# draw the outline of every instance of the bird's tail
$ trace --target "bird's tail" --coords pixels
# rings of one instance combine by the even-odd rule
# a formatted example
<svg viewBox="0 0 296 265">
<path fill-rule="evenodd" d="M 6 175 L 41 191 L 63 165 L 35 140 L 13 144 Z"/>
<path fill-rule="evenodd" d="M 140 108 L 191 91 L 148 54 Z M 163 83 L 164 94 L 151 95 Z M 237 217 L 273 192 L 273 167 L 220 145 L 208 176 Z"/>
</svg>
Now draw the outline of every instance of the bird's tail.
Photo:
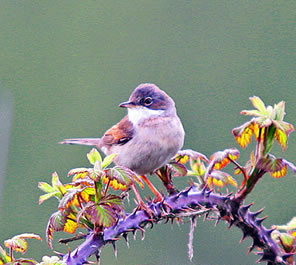
<svg viewBox="0 0 296 265">
<path fill-rule="evenodd" d="M 65 139 L 62 141 L 58 143 L 61 144 L 65 144 L 82 145 L 95 146 L 99 148 L 101 147 L 101 139 L 99 138 L 75 138 L 71 139 Z"/>
</svg>

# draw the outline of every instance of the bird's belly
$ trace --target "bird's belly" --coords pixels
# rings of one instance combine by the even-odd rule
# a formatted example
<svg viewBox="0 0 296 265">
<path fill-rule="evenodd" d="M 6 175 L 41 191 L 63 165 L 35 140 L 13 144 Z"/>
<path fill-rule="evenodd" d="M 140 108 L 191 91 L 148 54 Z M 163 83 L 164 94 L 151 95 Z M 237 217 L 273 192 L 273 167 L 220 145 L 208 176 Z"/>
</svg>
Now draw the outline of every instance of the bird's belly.
<svg viewBox="0 0 296 265">
<path fill-rule="evenodd" d="M 146 129 L 148 130 L 143 130 L 125 145 L 119 146 L 112 151 L 119 154 L 115 162 L 116 164 L 124 166 L 129 168 L 137 173 L 137 174 L 142 175 L 150 173 L 166 164 L 178 151 L 182 147 L 184 138 L 184 132 L 181 130 L 170 130 L 158 132 L 159 131 L 152 130 Z"/>
</svg>

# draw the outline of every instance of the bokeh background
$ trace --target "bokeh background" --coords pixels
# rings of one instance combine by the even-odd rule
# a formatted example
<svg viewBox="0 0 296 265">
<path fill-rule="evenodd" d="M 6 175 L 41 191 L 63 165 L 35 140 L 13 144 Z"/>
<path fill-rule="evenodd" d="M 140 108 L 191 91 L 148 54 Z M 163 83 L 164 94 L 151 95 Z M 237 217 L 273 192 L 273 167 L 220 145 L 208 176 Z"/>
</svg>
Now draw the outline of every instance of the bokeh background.
<svg viewBox="0 0 296 265">
<path fill-rule="evenodd" d="M 254 95 L 260 96 L 268 105 L 286 100 L 287 121 L 296 125 L 295 52 L 296 33 L 295 28 L 295 1 L 256 1 L 218 0 L 214 1 L 192 0 L 134 0 L 118 1 L 2 0 L 0 12 L 0 123 L 0 243 L 18 233 L 31 232 L 39 234 L 45 239 L 44 233 L 48 218 L 56 209 L 57 202 L 53 199 L 39 206 L 38 199 L 41 192 L 37 187 L 39 181 L 50 181 L 52 172 L 57 171 L 64 182 L 68 181 L 66 174 L 70 168 L 88 165 L 86 157 L 89 148 L 76 146 L 60 146 L 56 142 L 68 137 L 98 137 L 125 114 L 125 110 L 118 108 L 118 104 L 128 98 L 130 93 L 140 82 L 152 82 L 157 84 L 175 99 L 179 114 L 186 130 L 186 140 L 184 148 L 192 148 L 209 156 L 215 151 L 230 147 L 238 147 L 231 134 L 231 129 L 243 123 L 247 119 L 239 114 L 240 110 L 252 108 L 248 98 Z M 147 232 L 145 240 L 130 240 L 130 249 L 120 240 L 118 258 L 113 257 L 112 246 L 107 246 L 102 252 L 102 264 L 178 265 L 182 264 L 215 265 L 243 265 L 254 264 L 257 257 L 252 254 L 246 255 L 247 248 L 252 242 L 248 239 L 240 245 L 241 232 L 235 228 L 228 231 L 223 223 L 215 227 L 211 221 L 203 222 L 199 220 L 195 234 L 193 263 L 187 259 L 187 247 L 189 224 L 177 225 L 159 224 Z M 276 180 L 267 175 L 258 185 L 247 201 L 255 201 L 254 210 L 265 207 L 264 213 L 268 215 L 266 226 L 285 223 L 295 215 L 295 177 L 290 170 L 285 178 Z M 31 241 L 26 256 L 32 256 L 38 260 L 44 255 L 54 255 L 48 248 L 44 239 L 42 243 Z M 289 140 L 289 148 L 284 155 L 279 147 L 274 148 L 273 153 L 296 162 L 296 141 L 295 132 Z M 250 146 L 241 155 L 240 162 L 244 164 L 254 146 Z M 180 189 L 186 186 L 187 179 L 177 179 L 176 183 Z M 54 243 L 55 251 L 66 251 L 66 247 Z M 64 237 L 63 233 L 56 233 L 55 238 Z M 153 177 L 153 182 L 159 186 L 158 180 Z"/>
</svg>

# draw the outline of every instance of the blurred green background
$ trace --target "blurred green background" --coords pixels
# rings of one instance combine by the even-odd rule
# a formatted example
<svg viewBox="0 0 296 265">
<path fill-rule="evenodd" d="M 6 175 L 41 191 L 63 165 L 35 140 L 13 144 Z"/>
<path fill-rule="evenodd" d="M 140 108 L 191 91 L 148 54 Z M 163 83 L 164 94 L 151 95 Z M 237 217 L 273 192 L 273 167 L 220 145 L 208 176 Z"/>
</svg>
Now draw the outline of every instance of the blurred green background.
<svg viewBox="0 0 296 265">
<path fill-rule="evenodd" d="M 247 120 L 239 114 L 240 110 L 252 108 L 248 96 L 259 95 L 268 105 L 286 100 L 286 121 L 296 125 L 295 52 L 296 31 L 295 26 L 295 1 L 243 1 L 231 0 L 225 1 L 179 0 L 75 1 L 45 0 L 41 1 L 17 0 L 2 0 L 0 12 L 0 98 L 1 137 L 0 155 L 2 178 L 0 202 L 0 243 L 18 233 L 31 232 L 42 235 L 43 239 L 48 217 L 56 210 L 57 202 L 53 199 L 39 206 L 38 199 L 41 192 L 36 186 L 39 181 L 50 181 L 52 172 L 57 171 L 63 182 L 69 181 L 66 176 L 69 169 L 88 165 L 85 155 L 90 148 L 75 146 L 60 146 L 56 142 L 69 137 L 98 137 L 125 114 L 125 110 L 117 108 L 118 104 L 128 98 L 130 93 L 141 82 L 154 82 L 174 98 L 186 131 L 185 148 L 192 148 L 209 156 L 215 151 L 230 147 L 237 147 L 230 130 Z M 246 255 L 247 248 L 252 242 L 248 239 L 240 245 L 241 232 L 235 228 L 228 231 L 223 223 L 215 227 L 211 221 L 203 222 L 199 219 L 195 235 L 193 263 L 187 259 L 188 223 L 179 226 L 159 224 L 147 232 L 145 240 L 130 240 L 131 248 L 127 248 L 121 239 L 117 260 L 113 255 L 112 247 L 107 245 L 102 254 L 102 264 L 158 265 L 162 264 L 235 265 L 254 264 L 257 257 L 252 254 Z M 247 201 L 255 203 L 254 210 L 265 207 L 264 213 L 268 215 L 266 226 L 285 223 L 295 215 L 295 177 L 290 170 L 285 178 L 276 180 L 267 175 L 258 185 Z M 54 254 L 47 246 L 45 240 L 41 243 L 31 240 L 26 255 L 40 260 L 41 256 Z M 296 163 L 296 139 L 293 132 L 286 154 L 277 147 L 272 151 Z M 249 146 L 241 155 L 240 162 L 246 161 L 253 146 Z M 176 183 L 180 189 L 186 186 L 187 179 L 177 179 Z M 66 248 L 55 243 L 54 248 L 59 251 L 66 251 Z M 66 235 L 55 233 L 55 239 Z M 159 181 L 153 177 L 154 184 L 159 185 Z"/>
</svg>

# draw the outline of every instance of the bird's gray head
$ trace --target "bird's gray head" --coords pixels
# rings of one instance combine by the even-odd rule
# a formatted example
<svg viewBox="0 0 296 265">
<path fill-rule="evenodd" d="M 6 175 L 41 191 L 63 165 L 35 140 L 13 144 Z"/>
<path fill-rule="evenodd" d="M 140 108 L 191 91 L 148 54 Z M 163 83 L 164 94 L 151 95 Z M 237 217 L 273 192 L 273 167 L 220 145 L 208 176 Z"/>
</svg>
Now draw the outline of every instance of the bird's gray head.
<svg viewBox="0 0 296 265">
<path fill-rule="evenodd" d="M 141 84 L 137 87 L 135 89 L 132 93 L 130 97 L 128 102 L 121 103 L 119 107 L 131 108 L 142 107 L 153 110 L 167 110 L 171 108 L 174 108 L 175 104 L 172 98 L 171 98 L 163 91 L 153 84 L 145 83 L 146 84 Z"/>
<path fill-rule="evenodd" d="M 145 83 L 146 84 L 141 84 L 137 87 L 135 89 L 132 93 L 128 101 L 120 104 L 120 107 L 128 108 L 128 112 L 131 119 L 136 123 L 144 118 L 149 118 L 155 116 L 168 116 L 176 114 L 175 104 L 172 98 L 169 97 L 165 92 L 158 88 L 155 84 Z"/>
</svg>

